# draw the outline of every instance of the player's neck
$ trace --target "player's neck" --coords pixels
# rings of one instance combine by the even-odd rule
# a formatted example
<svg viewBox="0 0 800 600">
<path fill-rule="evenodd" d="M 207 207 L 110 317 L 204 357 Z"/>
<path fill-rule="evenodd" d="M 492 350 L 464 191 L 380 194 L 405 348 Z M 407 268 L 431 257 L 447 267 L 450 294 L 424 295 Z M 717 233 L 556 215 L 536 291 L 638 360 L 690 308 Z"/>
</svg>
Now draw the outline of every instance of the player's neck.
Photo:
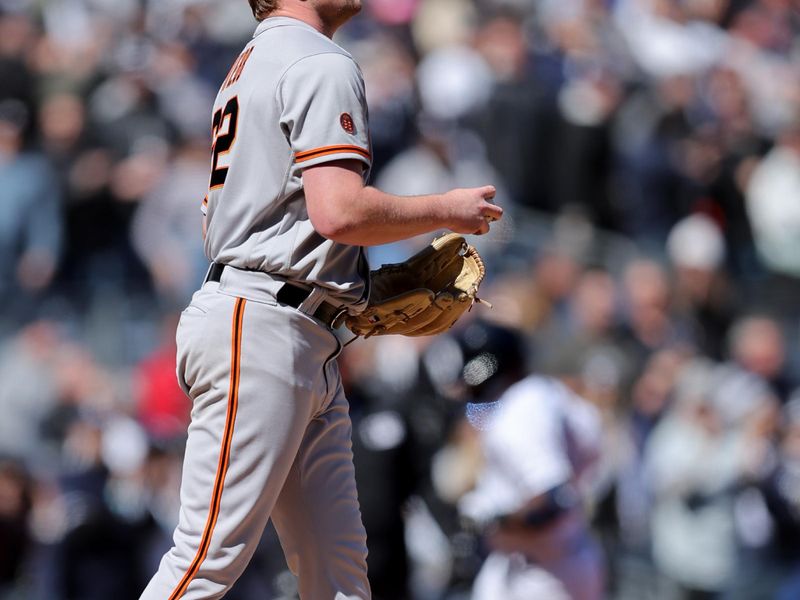
<svg viewBox="0 0 800 600">
<path fill-rule="evenodd" d="M 279 9 L 271 13 L 270 17 L 289 17 L 297 19 L 308 24 L 328 38 L 332 38 L 335 32 L 338 27 L 325 22 L 319 13 L 312 8 L 306 5 L 290 5 Z"/>
</svg>

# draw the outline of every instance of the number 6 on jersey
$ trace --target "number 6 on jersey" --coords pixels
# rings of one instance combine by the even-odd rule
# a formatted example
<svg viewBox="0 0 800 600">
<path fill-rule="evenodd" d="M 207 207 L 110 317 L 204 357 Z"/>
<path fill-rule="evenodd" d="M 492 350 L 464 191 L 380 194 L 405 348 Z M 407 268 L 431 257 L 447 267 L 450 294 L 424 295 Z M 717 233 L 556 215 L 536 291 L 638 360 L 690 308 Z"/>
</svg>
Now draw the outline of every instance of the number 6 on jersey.
<svg viewBox="0 0 800 600">
<path fill-rule="evenodd" d="M 223 187 L 228 173 L 228 167 L 219 165 L 220 159 L 229 153 L 236 139 L 239 110 L 238 97 L 233 97 L 225 106 L 214 114 L 212 125 L 212 169 L 210 183 L 211 190 Z M 220 132 L 227 121 L 224 133 Z"/>
</svg>

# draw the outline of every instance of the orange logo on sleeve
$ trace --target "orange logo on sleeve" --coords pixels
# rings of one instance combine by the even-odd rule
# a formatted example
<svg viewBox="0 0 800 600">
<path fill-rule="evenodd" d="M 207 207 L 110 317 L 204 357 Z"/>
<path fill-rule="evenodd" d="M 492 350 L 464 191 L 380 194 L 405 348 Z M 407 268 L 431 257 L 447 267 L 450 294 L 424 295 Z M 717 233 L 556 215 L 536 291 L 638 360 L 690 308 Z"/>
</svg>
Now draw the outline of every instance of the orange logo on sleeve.
<svg viewBox="0 0 800 600">
<path fill-rule="evenodd" d="M 356 132 L 355 124 L 350 114 L 344 112 L 340 117 L 340 123 L 345 132 L 353 136 Z"/>
</svg>

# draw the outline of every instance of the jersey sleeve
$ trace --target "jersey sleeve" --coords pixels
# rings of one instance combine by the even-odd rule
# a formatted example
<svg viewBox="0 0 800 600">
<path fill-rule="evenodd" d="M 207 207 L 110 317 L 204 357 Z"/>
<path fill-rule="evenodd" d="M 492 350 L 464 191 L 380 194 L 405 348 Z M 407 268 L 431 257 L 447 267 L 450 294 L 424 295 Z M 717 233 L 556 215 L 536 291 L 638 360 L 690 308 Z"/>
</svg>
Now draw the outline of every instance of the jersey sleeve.
<svg viewBox="0 0 800 600">
<path fill-rule="evenodd" d="M 354 61 L 347 56 L 333 52 L 310 56 L 300 60 L 290 67 L 280 81 L 277 92 L 281 110 L 281 123 L 291 146 L 294 164 L 301 169 L 331 161 L 346 159 L 355 159 L 364 163 L 367 169 L 371 166 L 371 159 L 363 78 Z"/>
</svg>

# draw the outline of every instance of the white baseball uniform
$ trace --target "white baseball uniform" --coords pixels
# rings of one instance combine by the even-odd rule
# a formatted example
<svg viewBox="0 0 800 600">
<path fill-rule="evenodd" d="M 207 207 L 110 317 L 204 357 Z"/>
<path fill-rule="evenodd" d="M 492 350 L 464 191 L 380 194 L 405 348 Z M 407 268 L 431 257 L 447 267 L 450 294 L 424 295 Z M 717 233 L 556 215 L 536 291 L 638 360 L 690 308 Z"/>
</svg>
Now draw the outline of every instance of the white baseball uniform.
<svg viewBox="0 0 800 600">
<path fill-rule="evenodd" d="M 331 160 L 354 159 L 371 166 L 363 79 L 357 65 L 343 49 L 305 23 L 286 17 L 271 17 L 262 22 L 222 85 L 214 107 L 212 169 L 209 194 L 203 206 L 209 223 L 204 247 L 213 264 L 208 279 L 182 314 L 177 334 L 179 381 L 193 402 L 181 488 L 181 510 L 173 544 L 141 598 L 145 600 L 220 599 L 244 570 L 271 515 L 290 566 L 298 578 L 303 600 L 369 599 L 370 592 L 366 574 L 366 536 L 360 519 L 350 445 L 351 424 L 335 358 L 342 347 L 327 324 L 333 311 L 363 304 L 368 267 L 361 248 L 328 241 L 314 230 L 307 214 L 301 170 Z"/>
<path fill-rule="evenodd" d="M 460 504 L 461 512 L 479 523 L 487 522 L 499 516 L 516 513 L 531 500 L 559 487 L 576 483 L 599 454 L 601 431 L 600 417 L 594 407 L 553 378 L 532 375 L 511 386 L 498 401 L 482 427 L 481 438 L 485 461 L 475 489 L 463 498 Z M 597 600 L 602 597 L 602 576 L 601 559 L 596 545 L 590 537 L 586 520 L 580 508 L 569 508 L 555 523 L 539 529 L 531 528 L 526 547 L 530 551 L 511 554 L 495 551 L 487 558 L 475 582 L 471 600 Z"/>
</svg>

